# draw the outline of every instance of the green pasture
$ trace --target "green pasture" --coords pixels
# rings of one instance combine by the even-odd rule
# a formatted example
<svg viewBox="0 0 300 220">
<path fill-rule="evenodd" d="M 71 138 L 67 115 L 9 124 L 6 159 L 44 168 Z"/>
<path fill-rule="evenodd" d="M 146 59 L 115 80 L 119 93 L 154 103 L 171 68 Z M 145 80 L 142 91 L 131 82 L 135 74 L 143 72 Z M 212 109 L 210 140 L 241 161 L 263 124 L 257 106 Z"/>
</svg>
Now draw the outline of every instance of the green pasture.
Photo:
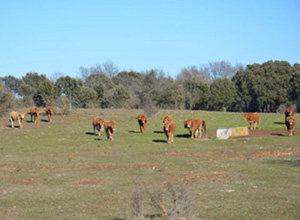
<svg viewBox="0 0 300 220">
<path fill-rule="evenodd" d="M 205 118 L 208 132 L 213 133 L 219 127 L 249 126 L 241 113 L 232 113 L 197 111 L 162 110 L 148 122 L 145 134 L 140 134 L 136 117 L 142 110 L 78 109 L 73 111 L 67 116 L 55 115 L 52 123 L 46 123 L 46 116 L 41 116 L 41 121 L 36 124 L 30 123 L 28 114 L 21 128 L 10 128 L 8 119 L 4 117 L 0 119 L 0 219 L 101 219 L 105 220 L 170 219 L 204 219 L 208 220 L 227 219 L 300 219 L 300 133 L 299 129 L 300 115 L 295 115 L 297 126 L 295 136 L 287 137 L 283 114 L 261 114 L 261 131 L 270 130 L 279 135 L 271 135 L 254 138 L 245 138 L 225 140 L 191 140 L 188 136 L 188 130 L 183 128 L 183 120 L 195 117 Z M 105 131 L 102 137 L 92 134 L 92 118 L 98 114 L 106 120 L 111 120 L 117 122 L 117 129 L 113 141 L 106 140 Z M 173 144 L 167 144 L 162 128 L 161 118 L 167 114 L 172 115 L 177 128 Z M 133 216 L 136 211 L 138 216 Z"/>
</svg>

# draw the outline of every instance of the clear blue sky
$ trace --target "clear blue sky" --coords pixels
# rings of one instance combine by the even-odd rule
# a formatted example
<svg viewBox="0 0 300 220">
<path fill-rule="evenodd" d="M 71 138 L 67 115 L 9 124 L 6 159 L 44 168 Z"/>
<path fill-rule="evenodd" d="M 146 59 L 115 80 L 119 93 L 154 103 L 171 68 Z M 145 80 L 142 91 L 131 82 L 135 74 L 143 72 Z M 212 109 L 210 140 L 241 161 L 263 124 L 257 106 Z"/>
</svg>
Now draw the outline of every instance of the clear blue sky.
<svg viewBox="0 0 300 220">
<path fill-rule="evenodd" d="M 0 0 L 0 76 L 13 75 L 17 77 L 23 76 L 28 72 L 36 72 L 50 76 L 56 72 L 74 77 L 79 75 L 79 66 L 88 68 L 96 64 L 111 61 L 121 70 L 129 70 L 142 71 L 152 69 L 160 69 L 174 77 L 185 67 L 192 65 L 198 66 L 213 61 L 225 60 L 234 64 L 238 63 L 245 64 L 261 63 L 271 60 L 284 60 L 293 64 L 300 61 L 300 0 L 146 0 Z"/>
</svg>

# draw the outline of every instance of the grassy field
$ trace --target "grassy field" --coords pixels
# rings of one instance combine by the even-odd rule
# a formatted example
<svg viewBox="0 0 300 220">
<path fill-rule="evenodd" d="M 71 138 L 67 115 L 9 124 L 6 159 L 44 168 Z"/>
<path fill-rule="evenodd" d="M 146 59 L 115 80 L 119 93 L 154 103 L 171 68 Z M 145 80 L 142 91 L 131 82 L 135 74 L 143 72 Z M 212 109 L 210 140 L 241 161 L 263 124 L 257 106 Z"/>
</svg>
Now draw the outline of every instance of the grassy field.
<svg viewBox="0 0 300 220">
<path fill-rule="evenodd" d="M 284 116 L 279 114 L 262 114 L 262 133 L 270 130 L 269 135 L 252 138 L 243 138 L 227 140 L 192 140 L 187 136 L 188 132 L 183 126 L 183 120 L 199 116 L 206 120 L 208 132 L 212 135 L 218 127 L 248 126 L 241 113 L 204 112 L 200 111 L 160 111 L 147 125 L 145 134 L 139 133 L 136 117 L 142 111 L 136 110 L 80 109 L 72 111 L 68 116 L 55 115 L 51 124 L 46 122 L 46 116 L 41 117 L 42 121 L 36 124 L 30 123 L 28 114 L 21 128 L 10 128 L 7 117 L 0 119 L 0 219 L 99 219 L 108 220 L 153 219 L 176 219 L 175 216 L 185 219 L 262 219 L 266 220 L 283 219 L 300 219 L 300 133 L 297 127 L 295 136 L 288 137 L 284 123 Z M 93 135 L 91 121 L 95 115 L 117 122 L 117 128 L 114 141 L 107 141 L 104 133 L 102 137 Z M 177 126 L 174 143 L 167 145 L 160 118 L 166 114 L 172 114 Z M 296 114 L 296 120 L 299 128 L 300 115 Z M 135 218 L 134 213 L 140 216 Z"/>
</svg>

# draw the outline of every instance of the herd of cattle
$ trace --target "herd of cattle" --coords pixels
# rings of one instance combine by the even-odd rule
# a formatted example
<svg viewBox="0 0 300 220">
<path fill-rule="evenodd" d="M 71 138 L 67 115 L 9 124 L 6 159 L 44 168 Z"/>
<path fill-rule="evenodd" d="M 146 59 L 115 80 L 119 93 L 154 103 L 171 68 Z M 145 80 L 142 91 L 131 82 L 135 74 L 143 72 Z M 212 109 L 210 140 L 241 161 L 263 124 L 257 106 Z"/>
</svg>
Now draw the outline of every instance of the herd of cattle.
<svg viewBox="0 0 300 220">
<path fill-rule="evenodd" d="M 108 120 L 104 121 L 100 116 L 96 116 L 92 122 L 93 129 L 94 135 L 96 130 L 98 131 L 98 135 L 101 136 L 102 135 L 101 131 L 105 130 L 108 139 L 113 140 L 114 133 L 116 129 L 116 123 L 112 121 Z M 202 131 L 206 135 L 206 127 L 205 120 L 201 118 L 195 118 L 191 119 L 184 120 L 184 127 L 188 129 L 190 134 L 190 138 L 197 138 L 202 136 Z M 171 115 L 167 115 L 162 118 L 163 126 L 163 130 L 167 138 L 167 143 L 171 143 L 174 139 L 174 135 L 176 128 L 176 126 Z M 294 135 L 295 131 L 294 109 L 287 108 L 285 112 L 285 124 L 288 130 L 289 136 Z M 250 129 L 256 129 L 257 127 L 261 128 L 260 121 L 260 113 L 244 113 L 244 119 L 248 121 L 250 125 Z M 13 111 L 9 115 L 9 120 L 13 129 L 14 127 L 14 122 L 18 122 L 20 128 L 22 128 L 21 120 L 25 118 L 25 113 Z M 139 128 L 141 133 L 145 133 L 145 129 L 148 119 L 144 114 L 139 114 L 137 117 Z M 40 110 L 36 107 L 31 107 L 28 113 L 31 117 L 31 122 L 37 123 L 40 114 Z M 47 106 L 45 112 L 48 118 L 48 122 L 52 122 L 52 115 L 54 114 L 54 110 L 52 106 Z"/>
</svg>

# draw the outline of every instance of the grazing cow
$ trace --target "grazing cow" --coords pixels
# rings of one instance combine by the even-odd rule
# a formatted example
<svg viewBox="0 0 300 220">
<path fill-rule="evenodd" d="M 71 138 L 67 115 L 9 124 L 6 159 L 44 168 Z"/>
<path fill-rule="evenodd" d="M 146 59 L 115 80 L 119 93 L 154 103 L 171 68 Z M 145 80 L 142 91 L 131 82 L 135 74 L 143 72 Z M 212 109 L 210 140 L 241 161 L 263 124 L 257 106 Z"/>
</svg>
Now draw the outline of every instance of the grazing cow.
<svg viewBox="0 0 300 220">
<path fill-rule="evenodd" d="M 104 129 L 104 120 L 101 120 L 103 119 L 99 116 L 95 116 L 97 117 L 94 117 L 93 122 L 92 120 L 93 131 L 95 135 L 95 129 L 99 130 L 98 131 L 98 136 L 102 136 L 101 130 L 102 132 Z"/>
<path fill-rule="evenodd" d="M 22 128 L 22 124 L 21 123 L 22 119 L 26 118 L 25 117 L 25 113 L 18 112 L 14 111 L 12 111 L 11 113 L 10 111 L 9 118 L 9 122 L 11 123 L 11 127 L 14 128 L 14 121 L 17 121 L 19 125 L 19 128 Z"/>
<path fill-rule="evenodd" d="M 291 136 L 295 134 L 295 120 L 292 116 L 288 116 L 286 119 L 285 123 L 287 128 L 287 130 L 289 134 L 289 136 Z"/>
<path fill-rule="evenodd" d="M 54 108 L 51 106 L 47 106 L 46 109 L 46 113 L 48 118 L 48 122 L 51 122 L 52 120 L 52 116 L 54 113 Z"/>
<path fill-rule="evenodd" d="M 37 107 L 31 107 L 29 111 L 30 116 L 31 114 L 31 122 L 32 122 L 36 123 L 38 120 L 39 115 L 40 111 Z M 32 118 L 34 118 L 34 122 L 32 119 Z"/>
<path fill-rule="evenodd" d="M 167 115 L 162 118 L 163 123 L 165 123 L 167 121 L 173 121 L 173 119 L 171 115 Z"/>
<path fill-rule="evenodd" d="M 105 121 L 104 123 L 104 127 L 107 135 L 107 139 L 111 139 L 109 140 L 113 141 L 113 137 L 116 127 L 116 123 L 112 121 Z"/>
<path fill-rule="evenodd" d="M 294 117 L 294 110 L 290 108 L 288 108 L 284 111 L 286 112 L 284 113 L 286 118 L 290 116 Z"/>
<path fill-rule="evenodd" d="M 148 119 L 144 114 L 139 114 L 137 117 L 138 122 L 141 134 L 142 133 L 146 132 L 145 131 L 145 127 Z"/>
<path fill-rule="evenodd" d="M 167 143 L 169 143 L 173 142 L 174 138 L 174 134 L 176 129 L 175 123 L 172 121 L 166 120 L 164 123 L 164 133 L 166 134 L 167 138 Z"/>
<path fill-rule="evenodd" d="M 195 138 L 203 136 L 202 135 L 202 131 L 206 134 L 206 127 L 205 120 L 201 118 L 195 118 L 193 119 L 192 119 L 187 122 L 187 126 L 186 126 L 190 131 L 191 137 L 193 140 L 194 136 Z"/>
<path fill-rule="evenodd" d="M 261 128 L 260 123 L 260 113 L 244 113 L 244 119 L 248 121 L 250 125 L 250 129 L 253 130 L 253 123 L 254 125 L 254 129 L 256 129 L 256 125 L 258 124 L 259 128 Z"/>
</svg>

